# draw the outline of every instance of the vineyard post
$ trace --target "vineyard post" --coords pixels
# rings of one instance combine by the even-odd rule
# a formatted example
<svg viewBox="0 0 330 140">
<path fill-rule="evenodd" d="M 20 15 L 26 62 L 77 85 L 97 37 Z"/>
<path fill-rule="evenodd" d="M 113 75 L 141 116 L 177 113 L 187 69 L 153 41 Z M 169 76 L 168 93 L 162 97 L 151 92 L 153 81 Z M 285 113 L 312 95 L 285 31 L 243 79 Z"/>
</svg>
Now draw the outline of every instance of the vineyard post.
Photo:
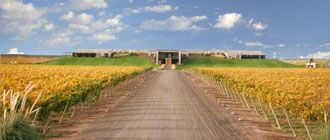
<svg viewBox="0 0 330 140">
<path fill-rule="evenodd" d="M 221 89 L 221 92 L 224 94 L 222 95 L 226 95 L 225 90 L 224 92 L 224 87 L 223 87 L 221 79 L 219 81 L 219 85 Z"/>
<path fill-rule="evenodd" d="M 286 119 L 292 132 L 293 136 L 297 137 L 296 136 L 296 134 L 292 126 L 287 112 L 285 108 L 283 111 L 286 117 Z"/>
<path fill-rule="evenodd" d="M 302 121 L 306 131 L 310 140 L 312 140 L 312 138 L 310 134 L 310 132 L 307 126 L 305 119 L 302 120 Z"/>
<path fill-rule="evenodd" d="M 235 100 L 236 100 L 236 103 L 240 103 L 239 102 L 235 93 L 235 92 L 231 86 L 230 90 L 231 89 L 233 95 Z"/>
<path fill-rule="evenodd" d="M 75 112 L 76 108 L 77 107 L 73 107 L 73 110 L 70 117 L 72 117 L 70 118 L 74 117 Z"/>
<path fill-rule="evenodd" d="M 61 125 L 62 122 L 62 118 L 63 120 L 64 115 L 67 110 L 69 103 L 68 101 L 61 115 L 59 122 Z"/>
<path fill-rule="evenodd" d="M 221 90 L 219 84 L 218 80 L 215 80 L 215 85 L 216 89 L 220 91 Z"/>
<path fill-rule="evenodd" d="M 227 88 L 225 84 L 224 86 L 225 90 L 227 95 L 227 97 L 231 98 L 231 97 L 230 93 L 229 93 Z"/>
<path fill-rule="evenodd" d="M 243 98 L 241 94 L 239 93 L 236 94 L 238 95 L 240 99 L 240 103 L 241 102 L 243 107 L 245 107 L 245 103 Z"/>
<path fill-rule="evenodd" d="M 264 116 L 266 121 L 269 121 L 267 116 L 265 112 L 262 104 L 258 101 L 258 103 Z"/>
<path fill-rule="evenodd" d="M 281 129 L 281 127 L 277 117 L 271 103 L 269 103 L 269 106 L 274 117 L 276 122 L 279 129 Z"/>
<path fill-rule="evenodd" d="M 115 92 L 115 87 L 113 85 L 111 88 L 111 93 L 114 97 L 116 95 Z"/>
<path fill-rule="evenodd" d="M 90 109 L 91 106 L 91 102 L 92 104 L 93 100 L 91 96 L 88 102 L 88 106 Z"/>
<path fill-rule="evenodd" d="M 327 112 L 325 109 L 324 114 L 325 127 L 326 137 L 327 138 L 329 138 L 328 128 L 327 119 Z"/>
<path fill-rule="evenodd" d="M 257 107 L 256 107 L 254 102 L 252 98 L 250 98 L 250 102 L 251 101 L 255 111 L 258 116 L 260 115 L 257 109 Z"/>
<path fill-rule="evenodd" d="M 86 103 L 82 102 L 81 103 L 80 111 L 82 111 L 84 107 L 84 104 Z"/>
<path fill-rule="evenodd" d="M 49 124 L 51 118 L 52 112 L 50 112 L 48 117 L 46 121 L 46 125 L 45 123 L 43 130 L 43 134 L 45 134 L 47 130 L 47 128 Z"/>
<path fill-rule="evenodd" d="M 248 110 L 252 110 L 251 109 L 246 98 L 244 94 L 243 93 L 243 98 L 248 109 Z"/>
<path fill-rule="evenodd" d="M 219 81 L 219 85 L 221 88 L 221 92 L 224 94 L 222 95 L 226 95 L 226 94 L 223 87 L 222 82 L 223 81 Z"/>
<path fill-rule="evenodd" d="M 234 99 L 234 96 L 230 89 L 230 86 L 228 86 L 228 89 L 227 89 L 229 93 L 231 99 Z"/>
</svg>

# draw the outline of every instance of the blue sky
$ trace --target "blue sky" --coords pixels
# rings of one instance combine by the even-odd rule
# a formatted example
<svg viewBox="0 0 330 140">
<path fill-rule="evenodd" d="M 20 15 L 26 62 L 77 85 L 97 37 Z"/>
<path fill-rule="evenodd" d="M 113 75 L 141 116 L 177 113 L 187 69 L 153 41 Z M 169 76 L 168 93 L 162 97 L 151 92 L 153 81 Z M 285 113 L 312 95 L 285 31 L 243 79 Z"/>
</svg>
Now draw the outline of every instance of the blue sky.
<svg viewBox="0 0 330 140">
<path fill-rule="evenodd" d="M 79 48 L 137 49 L 170 49 L 203 50 L 217 49 L 222 50 L 260 50 L 266 53 L 268 58 L 304 58 L 309 57 L 330 59 L 330 1 L 322 0 L 313 1 L 309 0 L 276 0 L 271 1 L 259 0 L 191 0 L 187 1 L 181 0 L 71 0 L 64 1 L 42 0 L 0 0 L 0 53 L 48 54 L 60 54 L 73 51 Z"/>
</svg>

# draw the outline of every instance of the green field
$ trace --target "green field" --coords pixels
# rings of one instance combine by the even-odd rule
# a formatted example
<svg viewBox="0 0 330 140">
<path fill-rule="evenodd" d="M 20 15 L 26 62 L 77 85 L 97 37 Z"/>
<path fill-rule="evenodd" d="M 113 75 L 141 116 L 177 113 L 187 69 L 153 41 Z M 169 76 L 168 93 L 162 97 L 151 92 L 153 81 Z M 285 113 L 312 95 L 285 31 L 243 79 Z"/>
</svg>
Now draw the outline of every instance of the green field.
<svg viewBox="0 0 330 140">
<path fill-rule="evenodd" d="M 63 58 L 45 62 L 38 64 L 53 65 L 72 65 L 91 66 L 108 66 L 106 65 L 113 66 L 138 66 L 151 67 L 155 66 L 152 61 L 151 59 L 142 57 L 134 56 L 122 56 L 124 57 L 105 58 Z"/>
<path fill-rule="evenodd" d="M 188 67 L 260 67 L 279 68 L 294 68 L 301 67 L 296 65 L 290 64 L 276 60 L 266 59 L 227 59 L 216 57 L 193 57 L 195 58 L 190 58 L 186 59 L 184 65 L 177 67 L 180 69 L 182 69 Z"/>
</svg>

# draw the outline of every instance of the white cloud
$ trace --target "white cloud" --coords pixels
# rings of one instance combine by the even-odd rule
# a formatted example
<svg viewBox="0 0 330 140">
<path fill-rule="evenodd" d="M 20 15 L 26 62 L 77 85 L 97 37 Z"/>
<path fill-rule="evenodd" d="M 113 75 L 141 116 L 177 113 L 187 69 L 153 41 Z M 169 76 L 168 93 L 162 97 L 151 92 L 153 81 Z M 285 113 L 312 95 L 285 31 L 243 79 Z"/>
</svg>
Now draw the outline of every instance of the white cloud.
<svg viewBox="0 0 330 140">
<path fill-rule="evenodd" d="M 252 29 L 257 30 L 263 30 L 267 28 L 268 26 L 268 25 L 261 22 L 255 22 L 254 19 L 250 19 L 247 26 Z"/>
<path fill-rule="evenodd" d="M 268 48 L 272 48 L 273 46 L 272 45 L 268 45 L 258 41 L 247 41 L 249 42 L 244 42 L 243 44 L 248 47 L 255 47 Z"/>
<path fill-rule="evenodd" d="M 92 15 L 84 13 L 83 13 L 81 14 L 80 14 L 75 17 L 71 19 L 73 23 L 79 24 L 86 25 L 92 22 L 94 17 Z"/>
<path fill-rule="evenodd" d="M 104 11 L 99 11 L 98 14 L 98 16 L 102 16 L 101 17 L 105 15 L 107 13 Z"/>
<path fill-rule="evenodd" d="M 312 53 L 306 56 L 306 58 L 310 58 L 321 59 L 330 59 L 330 52 L 319 52 L 315 53 Z"/>
<path fill-rule="evenodd" d="M 20 1 L 16 0 L 0 0 L 0 32 L 7 33 L 13 33 L 17 35 L 17 38 L 21 38 L 26 37 L 30 35 L 36 30 L 42 29 L 43 25 L 47 23 L 46 17 L 45 17 L 47 13 L 45 9 L 35 7 L 32 3 L 28 3 L 26 4 Z"/>
<path fill-rule="evenodd" d="M 72 23 L 68 25 L 68 28 L 73 30 L 80 31 L 83 33 L 90 33 L 91 32 L 91 28 L 87 25 L 79 24 Z"/>
<path fill-rule="evenodd" d="M 65 20 L 69 20 L 73 18 L 74 16 L 74 12 L 73 11 L 69 11 L 60 17 L 62 18 L 60 19 Z"/>
<path fill-rule="evenodd" d="M 195 25 L 194 24 L 194 23 L 208 19 L 207 18 L 207 16 L 196 16 L 192 17 L 178 16 L 172 16 L 167 19 L 158 21 L 159 20 L 148 20 L 143 22 L 140 28 L 146 30 L 159 30 L 178 31 L 185 31 L 190 30 L 199 31 L 205 29 L 199 26 Z"/>
<path fill-rule="evenodd" d="M 87 39 L 95 41 L 99 44 L 110 41 L 118 40 L 117 33 L 121 32 L 122 31 L 127 27 L 121 20 L 122 16 L 118 15 L 114 17 L 103 19 L 102 19 L 95 21 L 92 15 L 86 14 L 88 13 L 84 13 L 77 15 L 76 15 L 72 12 L 68 12 L 68 13 L 62 16 L 63 17 L 68 17 L 65 15 L 73 15 L 69 17 L 71 18 L 64 18 L 62 19 L 67 19 L 68 23 L 67 27 L 61 31 L 55 33 L 46 41 L 46 45 L 49 46 L 73 46 L 78 44 L 83 40 L 87 40 Z"/>
<path fill-rule="evenodd" d="M 150 12 L 163 13 L 176 10 L 178 9 L 178 7 L 174 7 L 170 5 L 159 5 L 155 6 L 151 6 L 141 7 L 137 9 L 133 9 L 132 8 L 131 13 L 136 14 L 144 12 Z"/>
<path fill-rule="evenodd" d="M 330 43 L 327 43 L 319 45 L 320 48 L 330 49 Z"/>
<path fill-rule="evenodd" d="M 118 39 L 114 33 L 116 32 L 114 32 L 109 29 L 107 29 L 107 30 L 92 34 L 90 39 L 93 40 L 98 41 L 98 44 L 102 44 L 104 42 L 118 40 Z"/>
<path fill-rule="evenodd" d="M 281 43 L 273 45 L 263 43 L 259 41 L 247 41 L 239 40 L 238 38 L 234 38 L 234 41 L 247 47 L 260 48 L 266 49 L 273 48 L 282 48 L 286 46 L 286 44 Z"/>
<path fill-rule="evenodd" d="M 7 54 L 25 54 L 23 52 L 19 52 L 17 48 L 11 48 L 8 52 Z"/>
<path fill-rule="evenodd" d="M 49 24 L 45 24 L 43 28 L 44 30 L 44 31 L 48 32 L 53 30 L 55 27 L 56 26 L 52 23 L 47 23 Z"/>
<path fill-rule="evenodd" d="M 69 27 L 77 28 L 81 28 L 80 29 L 85 27 L 92 22 L 93 22 L 94 18 L 93 15 L 88 14 L 86 13 L 82 13 L 76 16 L 75 16 L 74 12 L 70 11 L 65 14 L 61 16 L 61 17 L 62 20 L 66 20 L 70 22 Z"/>
<path fill-rule="evenodd" d="M 94 8 L 103 9 L 108 7 L 108 3 L 103 0 L 72 0 L 68 3 L 68 7 L 71 9 L 78 10 L 83 10 L 90 9 Z"/>
<path fill-rule="evenodd" d="M 159 4 L 163 4 L 167 2 L 166 0 L 148 0 L 148 2 L 157 2 Z"/>
<path fill-rule="evenodd" d="M 280 44 L 276 44 L 277 47 L 281 48 L 287 46 L 285 44 L 281 43 Z"/>
<path fill-rule="evenodd" d="M 45 45 L 49 47 L 61 47 L 70 46 L 74 46 L 78 44 L 79 44 L 79 38 L 81 37 L 73 37 L 75 36 L 73 32 L 71 31 L 62 31 L 58 32 L 52 35 L 49 39 L 45 41 Z"/>
<path fill-rule="evenodd" d="M 217 22 L 214 26 L 214 28 L 225 29 L 230 29 L 234 27 L 240 20 L 242 16 L 241 14 L 237 13 L 226 13 L 228 14 L 220 15 L 218 17 Z"/>
<path fill-rule="evenodd" d="M 126 25 L 121 22 L 121 16 L 115 16 L 117 17 L 110 18 L 104 21 L 98 21 L 91 24 L 91 26 L 93 29 L 94 30 L 92 34 L 91 35 L 90 39 L 98 42 L 98 44 L 102 44 L 104 42 L 118 40 L 118 36 L 117 38 L 116 34 L 122 31 L 126 28 Z"/>
</svg>

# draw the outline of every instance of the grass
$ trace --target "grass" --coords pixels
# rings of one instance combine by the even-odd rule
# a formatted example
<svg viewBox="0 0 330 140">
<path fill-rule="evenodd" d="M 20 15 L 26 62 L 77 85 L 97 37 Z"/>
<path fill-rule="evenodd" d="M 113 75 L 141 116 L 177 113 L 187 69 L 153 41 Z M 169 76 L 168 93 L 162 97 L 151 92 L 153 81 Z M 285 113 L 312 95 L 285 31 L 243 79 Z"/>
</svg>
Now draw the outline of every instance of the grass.
<svg viewBox="0 0 330 140">
<path fill-rule="evenodd" d="M 2 97 L 3 104 L 0 105 L 0 115 L 3 115 L 3 120 L 1 117 L 0 120 L 0 140 L 36 140 L 40 139 L 39 135 L 35 129 L 31 127 L 28 121 L 33 113 L 41 108 L 36 109 L 34 108 L 39 99 L 41 94 L 40 94 L 31 106 L 27 107 L 30 104 L 27 104 L 27 96 L 35 86 L 30 83 L 26 87 L 23 93 L 21 94 L 12 90 L 7 91 L 5 90 Z M 8 102 L 8 105 L 5 103 Z"/>
<path fill-rule="evenodd" d="M 3 140 L 36 140 L 40 139 L 39 136 L 39 135 L 35 129 L 31 127 L 27 121 L 23 119 L 23 117 L 21 113 L 11 113 L 0 125 L 0 139 Z"/>
<path fill-rule="evenodd" d="M 137 56 L 124 56 L 124 57 L 104 58 L 65 58 L 53 60 L 41 63 L 38 64 L 53 65 L 72 65 L 91 66 L 136 66 L 153 67 L 155 66 L 152 61 L 151 59 Z"/>
<path fill-rule="evenodd" d="M 192 57 L 194 58 L 189 58 L 185 60 L 184 65 L 178 67 L 178 69 L 182 69 L 188 67 L 255 67 L 274 68 L 293 68 L 302 67 L 295 65 L 286 63 L 281 61 L 268 59 L 227 59 L 216 57 Z"/>
<path fill-rule="evenodd" d="M 330 125 L 328 125 L 328 129 L 326 130 L 318 136 L 315 138 L 318 140 L 330 140 Z"/>
</svg>

